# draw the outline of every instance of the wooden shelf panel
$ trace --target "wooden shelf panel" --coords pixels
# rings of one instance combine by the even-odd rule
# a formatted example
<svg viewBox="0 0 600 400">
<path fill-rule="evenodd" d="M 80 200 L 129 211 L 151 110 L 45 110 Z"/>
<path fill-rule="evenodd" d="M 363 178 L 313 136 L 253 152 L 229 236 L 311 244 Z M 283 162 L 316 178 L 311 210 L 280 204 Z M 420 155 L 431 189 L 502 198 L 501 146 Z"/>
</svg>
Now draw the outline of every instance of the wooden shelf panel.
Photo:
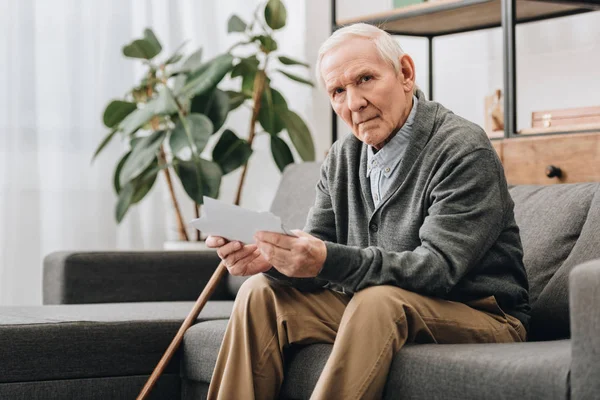
<svg viewBox="0 0 600 400">
<path fill-rule="evenodd" d="M 522 129 L 517 132 L 518 135 L 532 135 L 539 134 L 562 133 L 571 133 L 580 132 L 600 132 L 600 123 L 595 123 L 591 124 L 585 124 L 565 126 L 544 127 L 536 128 L 528 128 Z"/>
<path fill-rule="evenodd" d="M 338 26 L 361 22 L 374 24 L 387 31 L 397 34 L 417 36 L 435 36 L 501 26 L 501 0 L 439 0 L 396 9 L 381 13 L 369 15 L 358 18 L 337 21 Z M 597 5 L 566 4 L 558 2 L 550 2 L 535 0 L 517 0 L 517 22 L 524 22 L 580 13 L 598 9 Z"/>
</svg>

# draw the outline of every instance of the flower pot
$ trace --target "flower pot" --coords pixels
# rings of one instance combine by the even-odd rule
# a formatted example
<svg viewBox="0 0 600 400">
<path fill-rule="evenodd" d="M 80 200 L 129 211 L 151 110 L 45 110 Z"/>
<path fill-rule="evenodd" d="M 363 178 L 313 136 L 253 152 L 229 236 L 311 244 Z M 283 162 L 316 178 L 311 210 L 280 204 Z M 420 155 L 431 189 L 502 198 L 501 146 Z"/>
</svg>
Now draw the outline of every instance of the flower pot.
<svg viewBox="0 0 600 400">
<path fill-rule="evenodd" d="M 205 241 L 165 241 L 163 245 L 163 249 L 167 251 L 205 251 L 209 250 L 212 251 L 216 251 L 207 247 Z"/>
</svg>

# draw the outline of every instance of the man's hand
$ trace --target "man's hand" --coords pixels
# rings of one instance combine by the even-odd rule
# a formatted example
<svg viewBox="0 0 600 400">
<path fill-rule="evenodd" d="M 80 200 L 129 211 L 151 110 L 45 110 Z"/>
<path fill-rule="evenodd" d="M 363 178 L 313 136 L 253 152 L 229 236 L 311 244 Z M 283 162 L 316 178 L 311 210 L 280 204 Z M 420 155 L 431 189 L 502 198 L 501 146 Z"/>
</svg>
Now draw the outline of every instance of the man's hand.
<svg viewBox="0 0 600 400">
<path fill-rule="evenodd" d="M 224 263 L 231 275 L 238 276 L 245 276 L 259 274 L 257 273 L 268 271 L 271 267 L 270 263 L 263 257 L 258 249 L 256 244 L 252 244 L 243 246 L 241 242 L 237 241 L 229 242 L 224 238 L 216 236 L 208 236 L 206 240 L 207 247 L 212 248 L 218 248 L 217 253 Z"/>
<path fill-rule="evenodd" d="M 300 230 L 291 231 L 299 237 L 293 237 L 277 233 L 262 231 L 256 233 L 255 238 L 258 248 L 265 260 L 283 274 L 289 277 L 303 278 L 316 277 L 321 270 L 326 259 L 327 251 L 325 243 L 321 240 Z"/>
</svg>

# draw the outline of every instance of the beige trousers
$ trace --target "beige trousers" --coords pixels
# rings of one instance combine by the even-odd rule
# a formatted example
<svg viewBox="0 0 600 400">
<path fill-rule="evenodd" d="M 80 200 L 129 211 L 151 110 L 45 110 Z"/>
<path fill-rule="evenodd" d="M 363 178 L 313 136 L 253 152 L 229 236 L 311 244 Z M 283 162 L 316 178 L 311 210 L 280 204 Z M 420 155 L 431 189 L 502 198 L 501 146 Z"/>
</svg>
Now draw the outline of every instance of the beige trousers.
<svg viewBox="0 0 600 400">
<path fill-rule="evenodd" d="M 503 312 L 497 304 L 493 296 L 465 304 L 424 296 L 393 286 L 376 286 L 367 288 L 351 296 L 326 289 L 311 293 L 303 293 L 293 288 L 274 284 L 261 274 L 249 278 L 239 290 L 217 360 L 207 399 L 243 400 L 247 399 L 268 400 L 277 398 L 284 378 L 284 349 L 292 344 L 331 343 L 333 348 L 310 399 L 381 399 L 392 357 L 406 342 L 425 343 L 470 343 L 519 342 L 525 340 L 526 332 L 519 320 Z"/>
</svg>

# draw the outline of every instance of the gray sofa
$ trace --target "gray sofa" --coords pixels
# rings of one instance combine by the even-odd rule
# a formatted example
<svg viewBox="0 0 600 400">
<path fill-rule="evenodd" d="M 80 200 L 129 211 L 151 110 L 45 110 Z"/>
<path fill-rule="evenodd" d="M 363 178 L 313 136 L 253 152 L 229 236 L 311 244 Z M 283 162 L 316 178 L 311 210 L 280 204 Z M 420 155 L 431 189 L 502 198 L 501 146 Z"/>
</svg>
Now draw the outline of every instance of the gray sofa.
<svg viewBox="0 0 600 400">
<path fill-rule="evenodd" d="M 0 399 L 131 399 L 136 396 L 219 262 L 215 253 L 121 252 L 63 252 L 49 255 L 44 262 L 44 307 L 0 307 L 0 337 L 4 345 L 0 350 Z M 525 264 L 529 275 L 532 310 L 530 341 L 522 344 L 426 345 L 408 345 L 395 356 L 385 391 L 385 399 L 600 399 L 600 197 L 600 183 L 543 186 L 517 186 L 510 189 L 525 251 Z M 203 399 L 205 395 L 236 292 L 244 280 L 228 276 L 220 285 L 193 327 L 186 333 L 183 344 L 152 393 L 154 399 Z M 314 185 L 318 176 L 318 163 L 307 163 L 287 167 L 271 209 L 290 227 L 301 227 L 314 197 Z M 280 398 L 305 399 L 309 397 L 331 349 L 326 343 L 301 347 L 290 347 L 286 354 L 286 377 Z"/>
</svg>

